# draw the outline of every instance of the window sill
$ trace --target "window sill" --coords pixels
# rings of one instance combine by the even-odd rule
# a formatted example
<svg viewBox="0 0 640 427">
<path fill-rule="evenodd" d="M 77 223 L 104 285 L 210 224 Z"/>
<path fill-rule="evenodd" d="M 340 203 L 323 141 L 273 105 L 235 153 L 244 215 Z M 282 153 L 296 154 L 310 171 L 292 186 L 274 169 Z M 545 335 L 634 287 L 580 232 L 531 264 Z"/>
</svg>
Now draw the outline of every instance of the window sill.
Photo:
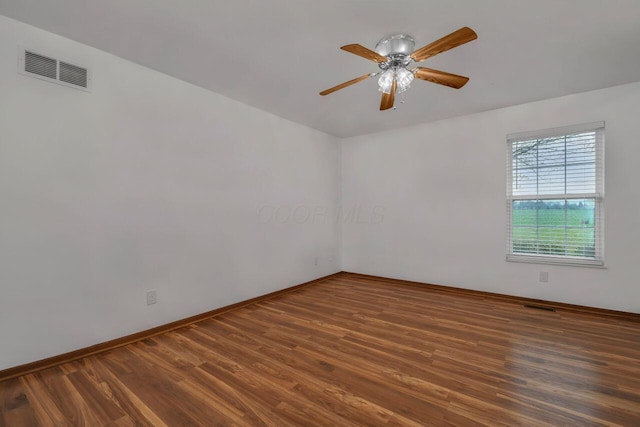
<svg viewBox="0 0 640 427">
<path fill-rule="evenodd" d="M 520 255 L 509 254 L 505 257 L 507 262 L 533 263 L 536 264 L 559 265 L 566 266 L 594 268 L 605 269 L 607 268 L 602 260 L 591 260 L 575 258 L 544 256 Z"/>
</svg>

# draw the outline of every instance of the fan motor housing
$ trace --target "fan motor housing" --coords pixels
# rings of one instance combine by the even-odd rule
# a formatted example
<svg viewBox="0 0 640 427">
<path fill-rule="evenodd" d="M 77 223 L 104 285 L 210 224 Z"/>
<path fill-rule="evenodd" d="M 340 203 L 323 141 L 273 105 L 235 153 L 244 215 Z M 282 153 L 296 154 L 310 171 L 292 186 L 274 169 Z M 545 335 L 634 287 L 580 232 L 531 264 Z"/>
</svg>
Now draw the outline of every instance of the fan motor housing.
<svg viewBox="0 0 640 427">
<path fill-rule="evenodd" d="M 410 64 L 412 60 L 410 56 L 414 49 L 415 43 L 414 39 L 410 36 L 405 34 L 397 34 L 388 36 L 380 40 L 375 47 L 375 51 L 381 55 L 385 56 L 389 60 L 378 64 L 381 70 L 394 69 L 403 68 Z"/>
<path fill-rule="evenodd" d="M 400 55 L 409 56 L 414 51 L 415 41 L 411 36 L 404 34 L 396 34 L 385 37 L 378 42 L 374 50 L 381 55 L 386 57 Z"/>
</svg>

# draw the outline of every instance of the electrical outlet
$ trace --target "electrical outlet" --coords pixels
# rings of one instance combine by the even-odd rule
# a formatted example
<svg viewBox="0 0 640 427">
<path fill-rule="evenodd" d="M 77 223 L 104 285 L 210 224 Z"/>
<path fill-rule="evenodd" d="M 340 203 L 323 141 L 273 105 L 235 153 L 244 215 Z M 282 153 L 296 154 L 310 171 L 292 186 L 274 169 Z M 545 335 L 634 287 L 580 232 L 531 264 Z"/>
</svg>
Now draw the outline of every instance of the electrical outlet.
<svg viewBox="0 0 640 427">
<path fill-rule="evenodd" d="M 541 271 L 539 274 L 539 282 L 546 283 L 549 281 L 549 273 L 544 271 Z"/>
<path fill-rule="evenodd" d="M 317 266 L 318 264 L 318 259 L 319 261 L 318 257 L 315 257 L 314 260 L 314 265 Z"/>
<path fill-rule="evenodd" d="M 146 292 L 146 297 L 147 305 L 152 305 L 157 303 L 157 291 L 155 290 L 150 290 Z"/>
</svg>

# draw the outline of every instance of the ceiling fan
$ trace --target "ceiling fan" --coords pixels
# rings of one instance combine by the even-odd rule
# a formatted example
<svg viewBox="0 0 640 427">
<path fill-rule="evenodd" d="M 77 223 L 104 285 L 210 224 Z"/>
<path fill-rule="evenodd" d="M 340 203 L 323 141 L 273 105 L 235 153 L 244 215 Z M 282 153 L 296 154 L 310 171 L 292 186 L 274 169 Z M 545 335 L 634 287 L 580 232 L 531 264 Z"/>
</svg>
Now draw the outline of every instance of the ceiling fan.
<svg viewBox="0 0 640 427">
<path fill-rule="evenodd" d="M 386 110 L 393 107 L 395 95 L 406 91 L 415 78 L 459 89 L 465 85 L 470 78 L 423 67 L 407 68 L 414 62 L 421 62 L 436 55 L 476 39 L 478 35 L 469 27 L 464 27 L 442 38 L 414 51 L 415 41 L 411 36 L 404 34 L 399 34 L 386 37 L 380 40 L 377 44 L 374 51 L 358 44 L 351 44 L 341 47 L 341 49 L 378 63 L 380 72 L 366 74 L 321 92 L 320 95 L 324 96 L 369 78 L 380 75 L 378 80 L 379 90 L 383 93 L 379 110 Z"/>
</svg>

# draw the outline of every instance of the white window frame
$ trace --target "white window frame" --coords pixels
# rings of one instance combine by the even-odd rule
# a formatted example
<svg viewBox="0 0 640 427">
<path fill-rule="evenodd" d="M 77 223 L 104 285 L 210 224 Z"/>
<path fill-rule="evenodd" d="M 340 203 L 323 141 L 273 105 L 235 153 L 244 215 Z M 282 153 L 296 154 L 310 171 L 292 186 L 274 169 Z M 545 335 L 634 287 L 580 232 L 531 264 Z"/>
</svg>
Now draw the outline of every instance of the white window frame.
<svg viewBox="0 0 640 427">
<path fill-rule="evenodd" d="M 604 135 L 605 121 L 589 123 L 537 131 L 516 133 L 507 135 L 507 251 L 506 260 L 514 262 L 526 262 L 544 264 L 555 264 L 604 268 Z M 521 196 L 513 195 L 513 176 L 512 172 L 513 162 L 513 143 L 541 138 L 558 137 L 592 131 L 597 133 L 596 139 L 595 156 L 596 189 L 595 193 L 559 194 L 544 194 Z M 521 200 L 553 200 L 594 199 L 595 203 L 595 257 L 591 258 L 562 255 L 513 253 L 513 202 Z"/>
</svg>

